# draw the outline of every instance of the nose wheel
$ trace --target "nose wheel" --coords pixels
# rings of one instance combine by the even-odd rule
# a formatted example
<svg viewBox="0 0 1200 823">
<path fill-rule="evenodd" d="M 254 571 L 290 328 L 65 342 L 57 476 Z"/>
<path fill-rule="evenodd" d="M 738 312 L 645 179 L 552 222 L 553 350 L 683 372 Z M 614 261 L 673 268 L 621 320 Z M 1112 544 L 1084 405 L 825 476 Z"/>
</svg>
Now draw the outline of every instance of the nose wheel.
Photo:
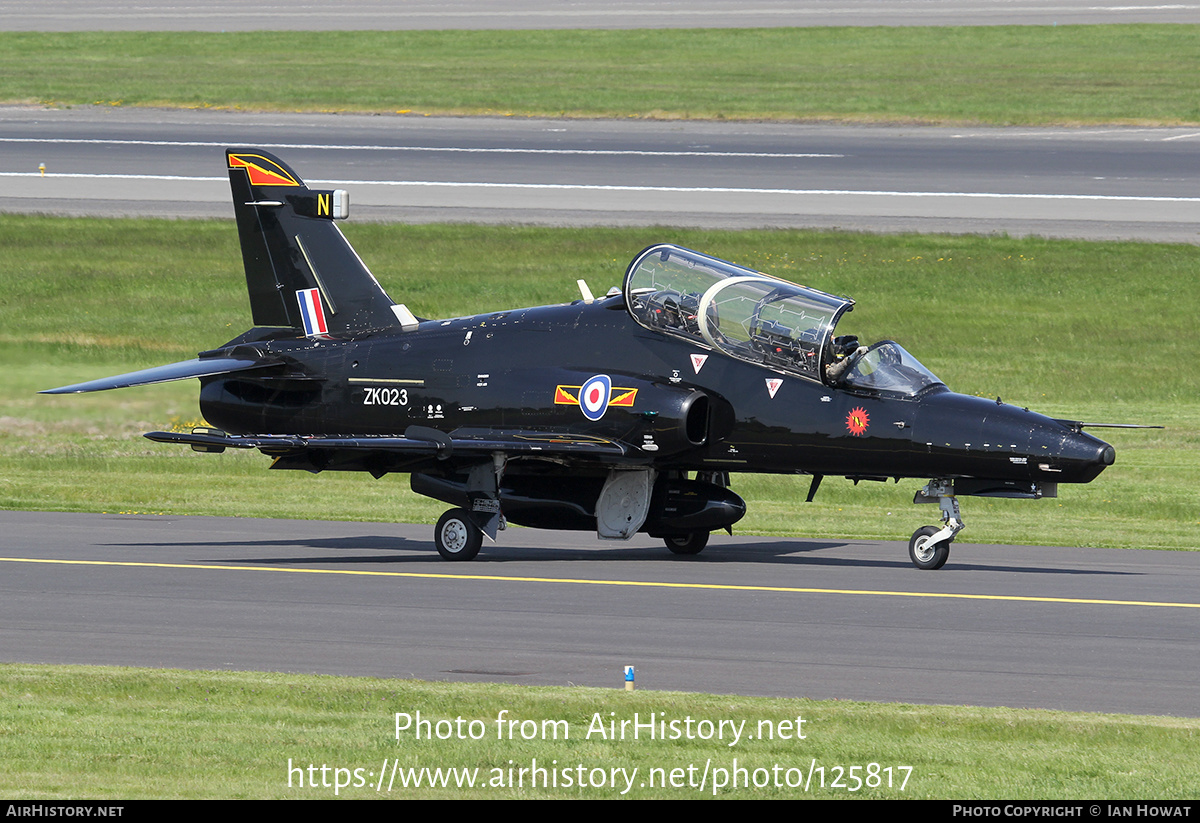
<svg viewBox="0 0 1200 823">
<path fill-rule="evenodd" d="M 913 533 L 909 545 L 910 559 L 917 568 L 924 570 L 936 570 L 942 568 L 948 560 L 951 544 L 956 536 L 964 527 L 958 502 L 954 492 L 953 480 L 933 480 L 914 496 L 914 503 L 938 503 L 942 512 L 943 527 L 923 526 Z"/>
<path fill-rule="evenodd" d="M 952 539 L 944 539 L 936 543 L 933 538 L 941 529 L 935 526 L 924 526 L 915 531 L 910 540 L 909 547 L 910 559 L 917 568 L 925 570 L 933 570 L 940 569 L 948 560 Z"/>
</svg>

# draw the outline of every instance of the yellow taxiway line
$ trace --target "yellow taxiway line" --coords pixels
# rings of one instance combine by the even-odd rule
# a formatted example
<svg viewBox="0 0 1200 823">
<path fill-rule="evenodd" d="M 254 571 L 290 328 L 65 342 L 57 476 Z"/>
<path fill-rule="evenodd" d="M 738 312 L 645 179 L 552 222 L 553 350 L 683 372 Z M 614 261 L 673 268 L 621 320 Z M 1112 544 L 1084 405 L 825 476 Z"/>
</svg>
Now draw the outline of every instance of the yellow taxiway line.
<svg viewBox="0 0 1200 823">
<path fill-rule="evenodd" d="M 993 601 L 1200 609 L 1200 603 L 982 594 L 898 591 L 855 589 L 646 581 L 439 573 L 296 568 L 243 565 L 197 564 L 0 557 L 2 562 L 91 566 L 128 567 L 222 571 L 260 571 L 302 574 L 487 581 L 492 582 L 547 583 L 631 587 L 785 593 L 852 595 Z"/>
</svg>

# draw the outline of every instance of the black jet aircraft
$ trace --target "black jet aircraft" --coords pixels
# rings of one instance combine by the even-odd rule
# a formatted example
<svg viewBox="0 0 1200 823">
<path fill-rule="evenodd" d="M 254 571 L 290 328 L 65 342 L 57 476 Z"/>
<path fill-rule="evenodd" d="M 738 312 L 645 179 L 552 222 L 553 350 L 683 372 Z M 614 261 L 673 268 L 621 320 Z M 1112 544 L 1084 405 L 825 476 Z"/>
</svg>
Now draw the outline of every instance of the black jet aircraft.
<svg viewBox="0 0 1200 823">
<path fill-rule="evenodd" d="M 889 339 L 866 346 L 834 330 L 854 302 L 673 245 L 654 245 L 635 255 L 620 289 L 595 299 L 580 280 L 581 298 L 568 304 L 501 311 L 443 320 L 422 319 L 390 299 L 333 222 L 348 215 L 347 192 L 311 190 L 282 160 L 260 149 L 228 149 L 227 164 L 255 328 L 193 360 L 56 389 L 50 393 L 87 392 L 190 378 L 200 380 L 200 409 L 209 426 L 188 432 L 150 432 L 148 438 L 208 452 L 254 448 L 273 458 L 273 469 L 410 473 L 412 490 L 452 505 L 435 527 L 434 544 L 446 560 L 470 560 L 507 522 L 541 528 L 595 531 L 601 539 L 626 539 L 641 531 L 662 539 L 674 554 L 700 553 L 713 530 L 728 529 L 745 514 L 745 502 L 728 487 L 731 472 L 811 474 L 810 501 L 825 475 L 860 480 L 930 478 L 913 502 L 940 504 L 942 525 L 917 528 L 908 546 L 912 562 L 924 570 L 941 568 L 963 523 L 957 498 L 970 495 L 1015 498 L 1055 497 L 1059 483 L 1088 483 L 1114 462 L 1114 448 L 1070 423 L 999 402 L 952 392 L 904 348 Z"/>
</svg>

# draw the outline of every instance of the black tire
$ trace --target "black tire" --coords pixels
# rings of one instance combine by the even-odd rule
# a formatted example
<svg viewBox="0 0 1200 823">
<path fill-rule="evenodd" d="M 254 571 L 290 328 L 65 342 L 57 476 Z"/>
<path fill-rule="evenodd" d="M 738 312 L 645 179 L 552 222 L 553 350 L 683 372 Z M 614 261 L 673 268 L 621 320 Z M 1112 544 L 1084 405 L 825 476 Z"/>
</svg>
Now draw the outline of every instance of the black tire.
<svg viewBox="0 0 1200 823">
<path fill-rule="evenodd" d="M 937 526 L 926 526 L 919 529 L 911 536 L 909 547 L 910 559 L 917 568 L 924 570 L 936 570 L 942 568 L 948 560 L 952 539 L 944 540 L 936 544 L 929 544 L 929 538 L 941 530 Z"/>
<path fill-rule="evenodd" d="M 681 535 L 667 536 L 663 538 L 668 549 L 673 553 L 679 555 L 697 555 L 706 547 L 709 537 L 709 532 L 703 531 L 697 531 Z"/>
<path fill-rule="evenodd" d="M 450 561 L 470 561 L 477 555 L 481 547 L 483 534 L 473 523 L 464 509 L 456 508 L 443 513 L 435 528 L 434 538 L 437 550 L 443 559 Z"/>
</svg>

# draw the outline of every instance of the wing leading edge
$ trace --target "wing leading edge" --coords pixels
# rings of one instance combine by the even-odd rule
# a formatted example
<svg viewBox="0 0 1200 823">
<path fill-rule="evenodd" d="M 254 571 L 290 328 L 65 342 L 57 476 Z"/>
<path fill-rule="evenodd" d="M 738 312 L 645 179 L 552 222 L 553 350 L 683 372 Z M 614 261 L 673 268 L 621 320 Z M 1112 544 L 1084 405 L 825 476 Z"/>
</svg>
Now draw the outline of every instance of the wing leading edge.
<svg viewBox="0 0 1200 823">
<path fill-rule="evenodd" d="M 444 460 L 461 457 L 475 460 L 499 452 L 507 455 L 569 457 L 601 461 L 623 458 L 629 453 L 627 447 L 616 441 L 590 436 L 528 431 L 502 431 L 483 429 L 459 429 L 448 433 L 413 425 L 401 435 L 311 435 L 285 434 L 233 435 L 207 428 L 198 428 L 190 432 L 149 432 L 143 436 L 157 442 L 187 444 L 199 451 L 222 451 L 226 448 L 258 449 L 267 454 L 278 455 L 303 451 L 382 452 L 409 453 L 415 456 L 432 456 Z"/>
</svg>

